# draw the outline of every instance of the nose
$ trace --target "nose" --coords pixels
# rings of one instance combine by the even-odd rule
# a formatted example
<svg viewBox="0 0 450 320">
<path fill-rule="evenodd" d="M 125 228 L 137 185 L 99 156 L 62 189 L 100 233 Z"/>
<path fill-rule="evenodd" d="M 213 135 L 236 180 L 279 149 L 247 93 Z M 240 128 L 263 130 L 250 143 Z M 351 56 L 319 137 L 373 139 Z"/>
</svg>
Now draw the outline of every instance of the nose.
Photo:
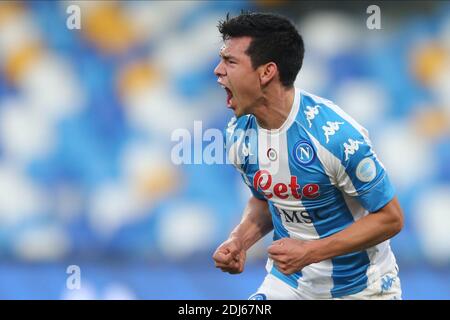
<svg viewBox="0 0 450 320">
<path fill-rule="evenodd" d="M 219 77 L 225 75 L 225 72 L 223 66 L 222 61 L 220 61 L 217 66 L 216 66 L 214 70 L 214 74 Z"/>
</svg>

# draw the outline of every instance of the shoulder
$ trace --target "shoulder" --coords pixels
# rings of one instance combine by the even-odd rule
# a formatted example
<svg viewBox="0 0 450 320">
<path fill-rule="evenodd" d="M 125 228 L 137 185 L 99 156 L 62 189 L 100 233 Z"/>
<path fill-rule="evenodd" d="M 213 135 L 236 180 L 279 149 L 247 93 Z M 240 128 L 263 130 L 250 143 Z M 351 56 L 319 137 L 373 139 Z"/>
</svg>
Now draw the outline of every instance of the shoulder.
<svg viewBox="0 0 450 320">
<path fill-rule="evenodd" d="M 227 155 L 227 160 L 237 168 L 241 173 L 245 172 L 246 168 L 248 164 L 253 164 L 257 162 L 257 130 L 255 130 L 255 120 L 253 115 L 245 115 L 238 118 L 234 117 L 230 120 L 225 130 L 225 147 Z"/>
<path fill-rule="evenodd" d="M 238 118 L 235 116 L 232 117 L 229 121 L 227 125 L 227 129 L 230 128 L 241 127 L 241 128 L 246 126 L 247 124 L 251 123 L 254 117 L 255 116 L 247 114 L 249 115 L 244 115 Z"/>
<path fill-rule="evenodd" d="M 307 92 L 302 91 L 302 98 L 301 109 L 309 128 L 313 127 L 322 129 L 321 127 L 331 121 L 339 121 L 349 125 L 362 133 L 362 134 L 367 135 L 367 130 L 350 115 L 344 111 L 342 108 L 332 101 Z"/>
<path fill-rule="evenodd" d="M 336 156 L 347 158 L 345 155 L 353 150 L 357 150 L 360 145 L 365 144 L 370 144 L 369 140 L 368 131 L 354 119 L 332 101 L 304 91 L 302 91 L 302 101 L 298 119 L 310 136 L 315 140 L 315 144 L 320 144 L 320 146 Z"/>
<path fill-rule="evenodd" d="M 239 136 L 247 130 L 252 128 L 254 121 L 254 116 L 250 115 L 244 115 L 240 117 L 233 116 L 228 123 L 225 129 L 225 136 L 228 141 L 234 137 L 236 139 L 237 136 Z"/>
</svg>

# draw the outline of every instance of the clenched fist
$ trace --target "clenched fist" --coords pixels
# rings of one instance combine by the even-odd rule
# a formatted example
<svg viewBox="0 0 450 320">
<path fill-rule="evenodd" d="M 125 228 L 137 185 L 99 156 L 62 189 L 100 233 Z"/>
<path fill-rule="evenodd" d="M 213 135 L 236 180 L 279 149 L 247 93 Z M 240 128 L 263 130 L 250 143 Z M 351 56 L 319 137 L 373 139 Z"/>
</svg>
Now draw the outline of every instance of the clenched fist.
<svg viewBox="0 0 450 320">
<path fill-rule="evenodd" d="M 289 275 L 299 271 L 311 263 L 315 262 L 312 258 L 310 252 L 310 246 L 312 242 L 308 242 L 296 239 L 288 238 L 284 238 L 273 242 L 271 246 L 269 246 L 268 250 L 269 256 L 274 262 L 279 271 L 284 274 Z"/>
<path fill-rule="evenodd" d="M 221 244 L 216 250 L 213 256 L 215 263 L 216 268 L 220 268 L 223 272 L 227 272 L 231 274 L 237 274 L 243 272 L 246 258 L 246 251 L 243 247 L 242 243 L 238 239 L 234 238 L 230 238 Z"/>
</svg>

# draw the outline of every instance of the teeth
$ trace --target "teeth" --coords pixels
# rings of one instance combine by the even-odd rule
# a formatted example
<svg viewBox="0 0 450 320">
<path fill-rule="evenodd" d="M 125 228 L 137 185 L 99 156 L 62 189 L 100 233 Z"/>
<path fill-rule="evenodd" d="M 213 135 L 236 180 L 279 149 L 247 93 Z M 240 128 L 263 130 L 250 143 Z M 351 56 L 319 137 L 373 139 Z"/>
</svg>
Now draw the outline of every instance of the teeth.
<svg viewBox="0 0 450 320">
<path fill-rule="evenodd" d="M 220 86 L 224 89 L 225 89 L 227 88 L 223 85 Z"/>
</svg>

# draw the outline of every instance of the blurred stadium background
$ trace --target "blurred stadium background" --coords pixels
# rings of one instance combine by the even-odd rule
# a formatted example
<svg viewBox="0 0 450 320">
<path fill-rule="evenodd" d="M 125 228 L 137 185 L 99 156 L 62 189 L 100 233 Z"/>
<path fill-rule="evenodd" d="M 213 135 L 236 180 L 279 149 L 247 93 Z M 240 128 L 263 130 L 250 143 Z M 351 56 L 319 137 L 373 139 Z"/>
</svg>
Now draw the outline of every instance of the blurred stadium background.
<svg viewBox="0 0 450 320">
<path fill-rule="evenodd" d="M 245 273 L 233 277 L 216 269 L 210 256 L 239 220 L 249 192 L 233 168 L 222 165 L 173 165 L 170 160 L 172 131 L 178 127 L 193 131 L 193 120 L 203 120 L 203 128 L 223 128 L 232 115 L 225 106 L 225 92 L 217 85 L 213 72 L 221 42 L 216 27 L 217 23 L 228 11 L 236 15 L 241 9 L 276 12 L 289 16 L 298 26 L 306 44 L 305 62 L 296 84 L 303 89 L 332 99 L 369 129 L 376 149 L 395 183 L 406 217 L 404 230 L 391 242 L 398 260 L 405 299 L 450 299 L 450 4 L 444 1 L 430 2 L 410 1 L 377 3 L 381 9 L 382 30 L 368 30 L 366 24 L 368 2 L 330 2 L 258 1 L 254 2 L 220 1 L 78 2 L 52 1 L 0 2 L 0 299 L 245 299 L 258 287 L 264 276 L 265 251 L 270 241 L 270 236 L 251 250 Z M 67 8 L 71 3 L 81 7 L 81 30 L 66 29 Z M 67 290 L 68 265 L 78 265 L 81 270 L 81 290 Z"/>
</svg>

